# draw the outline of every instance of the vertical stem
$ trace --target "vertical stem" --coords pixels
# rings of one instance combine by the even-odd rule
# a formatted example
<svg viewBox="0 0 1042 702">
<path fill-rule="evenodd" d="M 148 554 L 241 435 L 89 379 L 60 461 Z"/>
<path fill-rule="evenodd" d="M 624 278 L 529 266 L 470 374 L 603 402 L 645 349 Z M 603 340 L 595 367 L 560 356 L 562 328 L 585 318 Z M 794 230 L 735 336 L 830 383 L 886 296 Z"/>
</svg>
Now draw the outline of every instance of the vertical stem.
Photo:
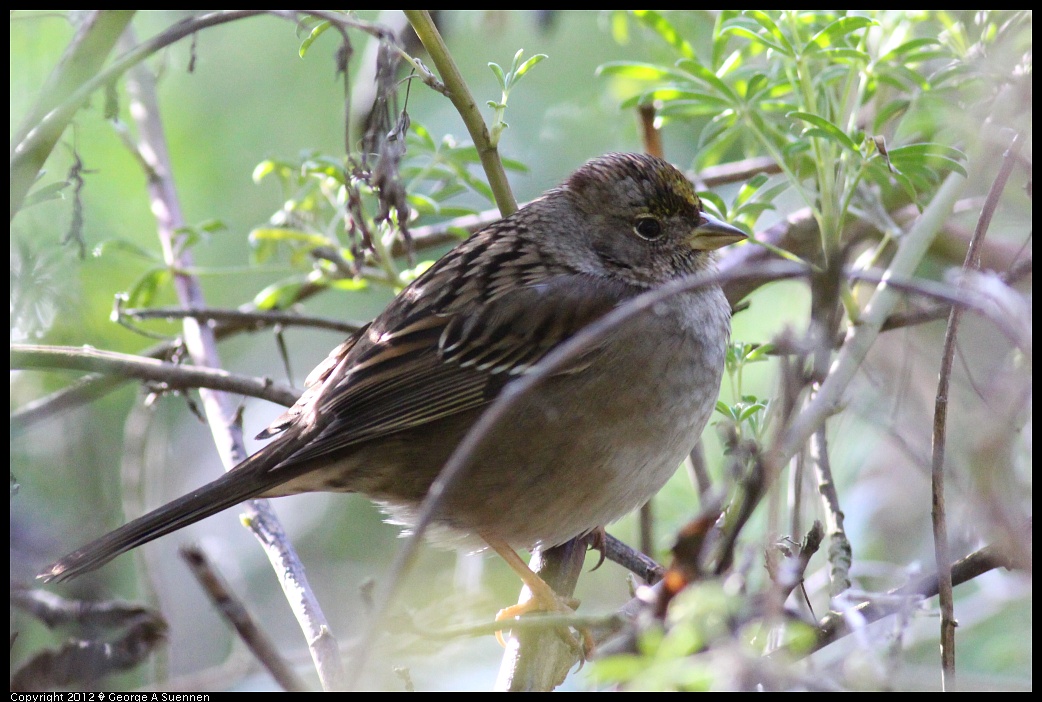
<svg viewBox="0 0 1042 702">
<path fill-rule="evenodd" d="M 491 142 L 488 130 L 472 95 L 427 10 L 404 10 L 406 16 L 439 71 L 453 104 L 461 116 L 475 145 L 501 214 L 507 217 L 518 209 L 496 147 Z"/>
<path fill-rule="evenodd" d="M 947 530 L 944 487 L 944 465 L 948 400 L 956 337 L 961 316 L 961 307 L 953 306 L 946 329 L 935 404 L 932 443 L 932 512 L 935 554 L 941 615 L 941 640 L 942 688 L 947 691 L 955 690 L 955 628 L 957 624 L 954 614 L 950 550 Z M 1002 165 L 989 191 L 964 260 L 963 271 L 973 270 L 979 267 L 979 253 L 1002 191 L 1010 176 L 1021 141 L 1016 134 L 1005 154 Z"/>
<path fill-rule="evenodd" d="M 147 167 L 147 185 L 165 262 L 174 272 L 174 287 L 183 308 L 205 307 L 205 301 L 199 281 L 187 272 L 194 264 L 191 252 L 183 247 L 183 236 L 177 233 L 185 224 L 173 178 L 165 135 L 159 109 L 154 76 L 144 63 L 138 63 L 128 74 L 127 86 L 140 141 L 139 152 Z M 330 635 L 328 624 L 304 574 L 303 569 L 278 520 L 266 500 L 253 500 L 247 508 L 250 525 L 267 552 L 289 602 L 303 629 L 324 689 L 344 689 L 343 674 L 338 647 Z M 240 424 L 235 420 L 236 406 L 225 393 L 200 388 L 199 392 L 213 437 L 225 466 L 229 470 L 247 457 Z M 221 367 L 213 327 L 187 316 L 184 321 L 184 338 L 193 362 L 198 366 L 216 368 Z M 122 40 L 129 48 L 135 43 L 129 31 Z"/>
</svg>

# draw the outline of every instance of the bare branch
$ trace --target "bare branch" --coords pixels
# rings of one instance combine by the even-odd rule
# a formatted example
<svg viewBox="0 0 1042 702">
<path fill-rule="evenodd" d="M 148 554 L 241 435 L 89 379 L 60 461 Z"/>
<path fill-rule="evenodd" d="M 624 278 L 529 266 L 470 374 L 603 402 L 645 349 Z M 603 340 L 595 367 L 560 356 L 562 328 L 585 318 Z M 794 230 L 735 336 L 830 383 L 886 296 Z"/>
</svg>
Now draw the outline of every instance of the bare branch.
<svg viewBox="0 0 1042 702">
<path fill-rule="evenodd" d="M 268 380 L 233 374 L 218 368 L 204 368 L 175 364 L 133 355 L 95 349 L 88 347 L 64 347 L 12 344 L 10 348 L 10 365 L 12 369 L 27 370 L 53 369 L 98 372 L 126 379 L 136 379 L 154 383 L 161 383 L 171 390 L 180 390 L 192 388 L 204 388 L 264 399 L 285 406 L 291 406 L 300 395 L 300 391 L 289 386 Z"/>
<path fill-rule="evenodd" d="M 932 498 L 932 517 L 935 557 L 938 578 L 941 616 L 941 634 L 942 689 L 955 690 L 955 621 L 951 571 L 951 559 L 945 505 L 944 481 L 945 477 L 944 465 L 948 396 L 955 345 L 961 314 L 960 307 L 953 307 L 949 317 L 943 346 L 938 386 L 934 406 L 932 467 L 931 472 Z M 963 264 L 964 271 L 979 268 L 979 251 L 1002 193 L 1015 164 L 1015 155 L 1020 149 L 1021 141 L 1018 134 L 1013 139 L 1003 158 L 1002 165 L 989 191 Z"/>
<path fill-rule="evenodd" d="M 295 692 L 309 691 L 308 687 L 279 652 L 274 641 L 264 632 L 239 598 L 231 589 L 200 548 L 186 545 L 179 550 L 181 556 L 219 613 L 238 634 L 247 647 L 275 679 L 284 690 Z"/>
</svg>

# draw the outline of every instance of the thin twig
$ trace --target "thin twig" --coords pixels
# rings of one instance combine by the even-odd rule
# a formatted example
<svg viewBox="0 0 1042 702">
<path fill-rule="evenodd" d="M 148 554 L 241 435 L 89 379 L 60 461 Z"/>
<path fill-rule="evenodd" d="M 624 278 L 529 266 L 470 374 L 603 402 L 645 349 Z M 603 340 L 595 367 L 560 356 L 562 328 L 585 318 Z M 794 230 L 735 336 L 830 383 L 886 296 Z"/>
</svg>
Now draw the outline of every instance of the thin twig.
<svg viewBox="0 0 1042 702">
<path fill-rule="evenodd" d="M 851 609 L 863 623 L 871 623 L 898 611 L 905 606 L 907 598 L 930 598 L 938 594 L 938 573 L 931 573 L 886 593 L 886 597 L 879 600 L 868 600 Z M 989 545 L 970 554 L 951 565 L 950 574 L 952 585 L 957 586 L 997 568 L 1013 569 L 1021 566 L 1009 557 L 1008 553 L 997 545 Z M 852 633 L 850 612 L 830 612 L 819 623 L 814 644 L 809 651 L 804 650 L 801 655 L 806 655 L 827 646 L 845 635 Z"/>
<path fill-rule="evenodd" d="M 180 365 L 134 355 L 83 347 L 66 347 L 12 344 L 10 348 L 10 369 L 27 370 L 53 369 L 98 372 L 123 379 L 136 379 L 154 383 L 161 383 L 172 390 L 199 388 L 228 392 L 267 400 L 285 406 L 291 406 L 300 395 L 300 391 L 286 385 L 268 380 L 233 374 L 222 369 Z"/>
<path fill-rule="evenodd" d="M 935 399 L 932 443 L 933 447 L 931 476 L 932 498 L 932 518 L 936 567 L 938 576 L 941 617 L 940 637 L 942 670 L 942 690 L 954 690 L 956 685 L 955 674 L 955 620 L 952 588 L 950 547 L 948 539 L 944 486 L 944 467 L 946 424 L 949 388 L 956 339 L 962 310 L 958 307 L 953 307 L 948 320 L 943 346 L 937 394 Z M 1020 137 L 1015 135 L 1004 155 L 1002 165 L 987 195 L 963 264 L 963 271 L 979 268 L 979 251 L 1002 193 L 1015 164 L 1015 155 L 1020 147 Z"/>
<path fill-rule="evenodd" d="M 828 554 L 830 583 L 829 594 L 834 597 L 850 587 L 849 571 L 852 561 L 852 549 L 843 526 L 844 517 L 833 478 L 829 460 L 824 426 L 813 435 L 811 442 L 811 456 L 824 512 L 826 532 L 829 539 Z"/>
<path fill-rule="evenodd" d="M 650 557 L 644 552 L 633 549 L 615 537 L 609 534 L 605 534 L 603 546 L 603 551 L 606 559 L 622 566 L 648 583 L 655 583 L 665 575 L 666 569 Z"/>
<path fill-rule="evenodd" d="M 156 93 L 154 77 L 144 63 L 138 63 L 128 74 L 127 86 L 141 143 L 141 153 L 147 157 L 152 171 L 148 181 L 148 190 L 166 263 L 175 272 L 174 285 L 181 306 L 191 310 L 206 307 L 199 281 L 187 273 L 194 265 L 191 251 L 182 244 L 180 232 L 185 225 L 173 179 L 169 156 Z M 288 601 L 304 631 L 323 689 L 343 689 L 342 667 L 337 646 L 328 638 L 329 626 L 303 572 L 303 568 L 289 541 L 283 538 L 273 543 L 262 538 L 265 533 L 282 534 L 281 525 L 264 500 L 251 500 L 246 507 L 247 516 L 279 577 Z M 236 420 L 235 403 L 223 393 L 202 389 L 200 393 L 206 417 L 225 469 L 229 470 L 247 458 L 241 426 Z M 213 329 L 188 317 L 184 322 L 184 337 L 189 354 L 197 366 L 220 368 L 220 363 Z M 133 38 L 128 34 L 123 39 L 129 43 Z"/>
<path fill-rule="evenodd" d="M 227 582 L 214 567 L 202 550 L 198 546 L 184 545 L 179 550 L 180 555 L 222 618 L 234 629 L 250 651 L 285 691 L 298 692 L 310 691 L 308 687 L 279 652 L 275 643 L 261 628 L 240 599 L 229 587 Z"/>
<path fill-rule="evenodd" d="M 138 320 L 149 319 L 181 319 L 190 317 L 195 319 L 238 324 L 242 328 L 248 327 L 261 328 L 277 325 L 286 326 L 298 326 L 332 330 L 350 334 L 356 333 L 365 324 L 353 322 L 344 322 L 333 319 L 281 312 L 270 311 L 266 312 L 256 312 L 234 309 L 205 308 L 195 309 L 167 308 L 132 308 L 120 310 L 121 314 Z"/>
</svg>

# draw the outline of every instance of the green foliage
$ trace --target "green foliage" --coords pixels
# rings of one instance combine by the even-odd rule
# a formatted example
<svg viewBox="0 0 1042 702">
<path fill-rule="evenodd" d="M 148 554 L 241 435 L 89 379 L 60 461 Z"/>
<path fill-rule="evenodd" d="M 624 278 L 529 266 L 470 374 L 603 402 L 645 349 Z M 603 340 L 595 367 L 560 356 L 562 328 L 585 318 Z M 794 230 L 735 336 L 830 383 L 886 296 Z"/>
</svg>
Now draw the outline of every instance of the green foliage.
<svg viewBox="0 0 1042 702">
<path fill-rule="evenodd" d="M 709 55 L 700 57 L 666 16 L 648 11 L 633 11 L 632 20 L 649 29 L 675 53 L 673 65 L 626 61 L 602 65 L 600 74 L 651 85 L 625 101 L 622 105 L 654 104 L 662 121 L 695 121 L 700 125 L 698 139 L 699 165 L 721 162 L 739 148 L 745 157 L 760 153 L 771 156 L 783 169 L 788 187 L 797 192 L 819 221 L 825 252 L 837 250 L 842 226 L 859 200 L 884 201 L 895 187 L 917 204 L 925 201 L 948 171 L 964 174 L 965 156 L 958 143 L 964 136 L 946 129 L 945 114 L 936 110 L 937 100 L 951 100 L 954 107 L 967 97 L 952 76 L 973 77 L 973 66 L 965 61 L 971 45 L 983 51 L 996 40 L 998 18 L 983 20 L 972 38 L 945 13 L 930 14 L 919 21 L 904 13 L 877 13 L 870 17 L 852 13 L 779 11 L 723 11 L 717 18 Z M 760 213 L 786 188 L 776 188 L 760 199 Z M 931 25 L 948 25 L 949 31 L 928 36 Z M 756 212 L 748 209 L 741 223 L 751 227 Z M 860 203 L 858 210 L 874 210 L 874 203 Z M 933 142 L 934 136 L 953 141 Z M 867 181 L 877 188 L 861 187 Z M 887 141 L 890 148 L 876 148 Z"/>
<path fill-rule="evenodd" d="M 741 342 L 733 342 L 727 347 L 725 374 L 730 385 L 732 397 L 739 399 L 730 405 L 722 401 L 717 402 L 716 411 L 725 417 L 733 426 L 736 435 L 739 440 L 750 438 L 759 442 L 763 440 L 769 415 L 771 401 L 757 398 L 756 396 L 743 394 L 743 371 L 747 365 L 767 361 L 774 348 L 772 344 L 752 344 Z"/>
<path fill-rule="evenodd" d="M 399 288 L 407 284 L 413 274 L 398 272 L 389 248 L 400 233 L 400 224 L 412 225 L 475 213 L 475 209 L 451 203 L 460 195 L 472 191 L 494 205 L 492 190 L 474 170 L 480 168 L 480 159 L 474 145 L 461 145 L 448 135 L 437 142 L 423 125 L 411 123 L 407 138 L 408 149 L 398 171 L 406 192 L 406 200 L 416 217 L 410 224 L 379 217 L 381 193 L 367 169 L 355 165 L 345 167 L 337 157 L 313 152 L 302 153 L 296 161 L 265 159 L 254 168 L 253 179 L 258 183 L 273 177 L 282 189 L 282 204 L 265 225 L 255 228 L 249 236 L 254 264 L 270 263 L 283 254 L 294 269 L 312 269 L 306 276 L 296 273 L 260 292 L 253 301 L 262 309 L 277 308 L 293 300 L 304 284 L 329 285 L 350 289 L 364 288 L 366 279 Z M 504 166 L 515 171 L 526 171 L 524 164 L 504 158 Z"/>
<path fill-rule="evenodd" d="M 489 62 L 488 66 L 496 78 L 501 90 L 501 96 L 499 101 L 487 101 L 488 106 L 494 109 L 493 121 L 489 130 L 490 134 L 490 142 L 493 147 L 498 145 L 500 136 L 503 130 L 509 126 L 503 119 L 510 93 L 528 71 L 538 63 L 547 58 L 546 54 L 537 54 L 522 62 L 523 49 L 519 49 L 514 56 L 510 69 L 505 72 L 502 67 L 493 62 Z"/>
<path fill-rule="evenodd" d="M 773 638 L 772 645 L 787 645 L 794 651 L 805 650 L 814 641 L 812 628 L 799 622 L 788 622 L 782 625 L 772 624 L 750 615 L 743 599 L 717 580 L 690 584 L 670 602 L 665 626 L 646 629 L 638 642 L 638 653 L 600 658 L 592 664 L 591 677 L 597 684 L 617 684 L 627 691 L 706 691 L 737 688 L 743 665 L 761 667 L 768 643 L 763 633 L 770 629 Z"/>
</svg>

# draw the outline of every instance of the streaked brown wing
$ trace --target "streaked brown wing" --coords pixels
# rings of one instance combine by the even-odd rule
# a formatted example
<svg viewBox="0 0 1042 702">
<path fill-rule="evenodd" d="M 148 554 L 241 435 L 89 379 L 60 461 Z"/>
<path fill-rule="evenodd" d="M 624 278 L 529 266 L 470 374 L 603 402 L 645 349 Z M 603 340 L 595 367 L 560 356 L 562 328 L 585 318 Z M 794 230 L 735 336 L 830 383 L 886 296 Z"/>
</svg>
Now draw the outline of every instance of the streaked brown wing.
<svg viewBox="0 0 1042 702">
<path fill-rule="evenodd" d="M 422 308 L 407 316 L 395 303 L 347 348 L 334 368 L 326 370 L 320 386 L 314 388 L 310 406 L 297 411 L 291 421 L 304 413 L 314 411 L 333 417 L 321 434 L 282 465 L 286 466 L 333 454 L 357 444 L 483 406 L 492 400 L 514 375 L 524 372 L 577 330 L 611 310 L 626 293 L 622 287 L 582 275 L 558 275 L 547 280 L 502 292 L 492 300 L 449 313 Z"/>
</svg>

